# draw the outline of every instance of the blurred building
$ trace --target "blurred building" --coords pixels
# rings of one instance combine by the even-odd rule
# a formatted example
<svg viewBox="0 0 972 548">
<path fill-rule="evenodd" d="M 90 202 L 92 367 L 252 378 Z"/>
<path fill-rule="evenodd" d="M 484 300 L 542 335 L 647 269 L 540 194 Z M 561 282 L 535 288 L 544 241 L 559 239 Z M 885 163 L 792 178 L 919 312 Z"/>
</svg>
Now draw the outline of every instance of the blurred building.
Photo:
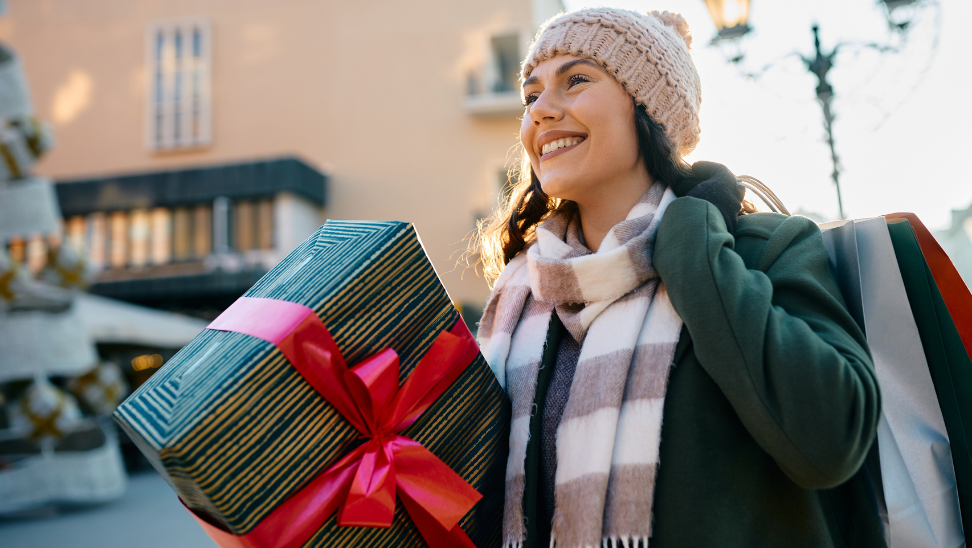
<svg viewBox="0 0 972 548">
<path fill-rule="evenodd" d="M 457 263 L 474 223 L 492 208 L 514 157 L 522 105 L 518 93 L 518 64 L 539 24 L 563 8 L 559 0 L 533 0 L 381 2 L 363 3 L 303 0 L 10 0 L 7 16 L 0 20 L 0 41 L 10 43 L 23 58 L 38 117 L 52 121 L 57 145 L 36 170 L 56 180 L 68 240 L 85 249 L 101 271 L 92 292 L 129 301 L 210 316 L 233 300 L 326 219 L 392 219 L 414 222 L 450 295 L 474 317 L 489 292 L 482 278 Z M 43 260 L 43 244 L 25 235 L 24 257 L 37 263 Z"/>
<path fill-rule="evenodd" d="M 327 189 L 325 176 L 295 157 L 230 164 L 63 181 L 55 185 L 65 221 L 66 240 L 87 251 L 89 260 L 100 272 L 93 291 L 101 295 L 157 307 L 190 311 L 213 318 L 319 226 Z"/>
<path fill-rule="evenodd" d="M 935 237 L 948 255 L 968 287 L 972 288 L 972 205 L 964 209 L 952 210 L 952 218 L 950 227 L 943 231 L 936 233 Z"/>
</svg>

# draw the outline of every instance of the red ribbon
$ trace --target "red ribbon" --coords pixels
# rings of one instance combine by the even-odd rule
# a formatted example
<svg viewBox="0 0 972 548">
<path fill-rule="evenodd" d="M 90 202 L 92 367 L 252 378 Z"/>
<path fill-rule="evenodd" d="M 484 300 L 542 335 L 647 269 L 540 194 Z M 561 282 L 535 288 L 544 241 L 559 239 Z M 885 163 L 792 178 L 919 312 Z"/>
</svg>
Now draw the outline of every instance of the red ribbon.
<svg viewBox="0 0 972 548">
<path fill-rule="evenodd" d="M 477 355 L 478 346 L 462 319 L 448 332 L 441 332 L 405 382 L 399 388 L 399 359 L 395 350 L 385 349 L 349 369 L 329 332 L 311 309 L 300 304 L 272 299 L 241 297 L 209 325 L 209 329 L 237 332 L 260 338 L 276 345 L 306 380 L 368 440 L 278 506 L 246 535 L 234 535 L 193 514 L 212 539 L 222 548 L 296 548 L 303 545 L 332 513 L 338 512 L 337 521 L 340 526 L 390 527 L 397 493 L 420 533 L 432 548 L 475 547 L 458 522 L 483 496 L 420 443 L 398 434 L 410 425 L 453 383 Z"/>
<path fill-rule="evenodd" d="M 884 216 L 888 219 L 904 218 L 908 220 L 914 231 L 923 255 L 941 294 L 952 319 L 968 353 L 972 357 L 972 294 L 949 258 L 931 233 L 918 218 L 914 213 L 892 213 Z"/>
</svg>

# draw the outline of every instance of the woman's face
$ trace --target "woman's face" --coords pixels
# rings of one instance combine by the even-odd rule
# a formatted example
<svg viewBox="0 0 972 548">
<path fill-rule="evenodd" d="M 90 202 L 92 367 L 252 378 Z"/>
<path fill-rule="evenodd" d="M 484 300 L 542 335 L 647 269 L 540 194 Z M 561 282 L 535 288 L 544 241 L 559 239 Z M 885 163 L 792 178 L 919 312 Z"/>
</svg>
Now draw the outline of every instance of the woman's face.
<svg viewBox="0 0 972 548">
<path fill-rule="evenodd" d="M 580 203 L 595 201 L 601 196 L 612 193 L 615 185 L 630 185 L 635 180 L 639 186 L 648 183 L 643 159 L 640 154 L 634 120 L 634 105 L 631 97 L 617 81 L 593 61 L 569 55 L 561 55 L 544 61 L 537 65 L 522 87 L 527 110 L 521 124 L 520 138 L 544 192 L 550 196 Z"/>
</svg>

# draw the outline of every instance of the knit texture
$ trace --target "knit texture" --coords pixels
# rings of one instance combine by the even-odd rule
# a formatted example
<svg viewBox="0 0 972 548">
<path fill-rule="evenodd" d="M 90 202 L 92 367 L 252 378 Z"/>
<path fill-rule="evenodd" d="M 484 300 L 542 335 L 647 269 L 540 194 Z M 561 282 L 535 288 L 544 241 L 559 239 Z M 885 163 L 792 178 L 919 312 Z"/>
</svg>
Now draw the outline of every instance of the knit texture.
<svg viewBox="0 0 972 548">
<path fill-rule="evenodd" d="M 595 254 L 582 245 L 577 214 L 561 210 L 538 226 L 536 242 L 513 259 L 503 271 L 486 306 L 479 332 L 481 351 L 512 400 L 513 412 L 507 468 L 504 520 L 504 546 L 519 547 L 527 539 L 523 511 L 526 449 L 544 343 L 554 309 L 571 335 L 581 346 L 567 401 L 556 435 L 555 500 L 550 544 L 563 548 L 593 547 L 616 541 L 646 543 L 651 533 L 652 502 L 659 454 L 661 422 L 668 377 L 682 324 L 651 262 L 656 231 L 666 206 L 676 197 L 665 185 L 656 182 L 622 222 L 611 229 Z"/>
<path fill-rule="evenodd" d="M 527 79 L 538 64 L 557 55 L 567 54 L 595 61 L 617 80 L 635 100 L 646 108 L 649 115 L 661 125 L 681 157 L 690 153 L 700 141 L 699 111 L 701 104 L 701 82 L 690 53 L 691 37 L 687 23 L 681 15 L 655 11 L 645 15 L 630 11 L 610 8 L 592 8 L 562 14 L 551 19 L 541 28 L 524 61 L 522 68 L 522 78 Z"/>
<path fill-rule="evenodd" d="M 556 459 L 556 435 L 568 401 L 571 385 L 579 358 L 581 346 L 571 335 L 561 339 L 541 412 L 542 421 L 541 428 L 541 486 L 543 490 L 546 516 L 551 519 L 554 514 Z"/>
</svg>

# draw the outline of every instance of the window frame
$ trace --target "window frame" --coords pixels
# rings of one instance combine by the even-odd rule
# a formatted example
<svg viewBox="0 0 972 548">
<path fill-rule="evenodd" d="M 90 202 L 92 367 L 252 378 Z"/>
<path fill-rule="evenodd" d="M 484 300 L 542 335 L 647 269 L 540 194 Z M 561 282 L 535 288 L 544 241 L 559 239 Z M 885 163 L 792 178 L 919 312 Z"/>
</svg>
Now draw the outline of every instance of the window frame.
<svg viewBox="0 0 972 548">
<path fill-rule="evenodd" d="M 147 24 L 145 33 L 146 87 L 144 143 L 149 152 L 162 152 L 198 149 L 212 144 L 212 27 L 208 18 L 197 16 L 152 21 Z M 177 58 L 177 47 L 181 55 Z M 196 132 L 190 131 L 195 125 Z"/>
</svg>

